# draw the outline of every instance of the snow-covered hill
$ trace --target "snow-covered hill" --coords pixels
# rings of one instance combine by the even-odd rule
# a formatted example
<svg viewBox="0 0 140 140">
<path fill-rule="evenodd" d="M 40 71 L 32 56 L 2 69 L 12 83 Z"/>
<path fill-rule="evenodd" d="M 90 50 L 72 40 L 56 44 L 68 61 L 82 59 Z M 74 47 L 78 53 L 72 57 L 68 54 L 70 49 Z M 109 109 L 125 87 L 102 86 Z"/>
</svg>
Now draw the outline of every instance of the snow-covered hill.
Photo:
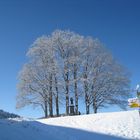
<svg viewBox="0 0 140 140">
<path fill-rule="evenodd" d="M 102 113 L 90 115 L 73 116 L 65 117 L 55 118 L 36 120 L 14 119 L 4 120 L 0 120 L 0 140 L 120 140 L 129 139 L 127 140 L 133 139 L 140 140 L 140 119 L 139 115 L 137 111 L 127 111 L 123 112 L 107 113 Z"/>
</svg>

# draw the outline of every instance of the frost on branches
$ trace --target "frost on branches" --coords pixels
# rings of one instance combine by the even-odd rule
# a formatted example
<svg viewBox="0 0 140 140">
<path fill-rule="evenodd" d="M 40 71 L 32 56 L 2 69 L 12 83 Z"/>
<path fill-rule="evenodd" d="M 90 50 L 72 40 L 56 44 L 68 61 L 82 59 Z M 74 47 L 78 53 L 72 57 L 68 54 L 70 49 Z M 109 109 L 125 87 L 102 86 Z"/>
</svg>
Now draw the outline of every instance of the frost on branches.
<svg viewBox="0 0 140 140">
<path fill-rule="evenodd" d="M 50 36 L 43 36 L 39 38 L 33 43 L 31 47 L 27 53 L 29 60 L 23 67 L 19 74 L 18 92 L 17 99 L 17 108 L 21 108 L 28 105 L 32 105 L 36 107 L 40 106 L 44 110 L 45 117 L 54 116 L 54 111 L 58 117 L 59 115 L 60 105 L 65 107 L 66 111 L 66 115 L 69 115 L 69 101 L 70 97 L 74 97 L 75 109 L 75 114 L 79 114 L 79 100 L 83 101 L 85 104 L 86 113 L 89 114 L 92 107 L 95 113 L 97 113 L 97 110 L 102 107 L 105 107 L 109 104 L 114 104 L 118 105 L 123 108 L 124 108 L 127 103 L 127 99 L 129 96 L 128 90 L 129 88 L 129 79 L 127 71 L 116 61 L 108 50 L 96 39 L 89 37 L 85 37 L 70 31 L 55 30 Z"/>
</svg>

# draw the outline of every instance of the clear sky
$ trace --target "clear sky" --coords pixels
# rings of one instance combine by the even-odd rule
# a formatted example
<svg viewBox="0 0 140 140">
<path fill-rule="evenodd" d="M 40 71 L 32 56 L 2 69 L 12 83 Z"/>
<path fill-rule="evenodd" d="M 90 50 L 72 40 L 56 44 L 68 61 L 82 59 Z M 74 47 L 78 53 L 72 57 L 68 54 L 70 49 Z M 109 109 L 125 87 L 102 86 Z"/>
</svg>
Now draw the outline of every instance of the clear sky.
<svg viewBox="0 0 140 140">
<path fill-rule="evenodd" d="M 140 0 L 0 0 L 0 109 L 3 109 L 7 111 L 17 113 L 24 116 L 36 117 L 40 116 L 40 110 L 32 111 L 31 109 L 27 108 L 17 111 L 15 108 L 16 101 L 15 99 L 17 92 L 16 88 L 18 72 L 21 70 L 22 66 L 27 60 L 26 55 L 27 50 L 36 38 L 40 36 L 45 34 L 49 34 L 56 29 L 69 29 L 78 33 L 82 35 L 88 36 L 92 36 L 99 39 L 106 47 L 110 49 L 113 54 L 121 63 L 127 67 L 132 74 L 131 81 L 132 79 L 132 87 L 139 83 L 140 83 L 140 16 Z"/>
</svg>

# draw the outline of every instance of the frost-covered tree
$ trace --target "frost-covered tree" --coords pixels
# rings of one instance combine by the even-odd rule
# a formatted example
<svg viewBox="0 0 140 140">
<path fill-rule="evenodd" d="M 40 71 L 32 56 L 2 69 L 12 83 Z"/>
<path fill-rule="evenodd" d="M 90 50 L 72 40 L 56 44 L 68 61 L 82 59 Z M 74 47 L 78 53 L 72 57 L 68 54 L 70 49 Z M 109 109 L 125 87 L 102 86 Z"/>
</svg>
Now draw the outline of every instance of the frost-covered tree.
<svg viewBox="0 0 140 140">
<path fill-rule="evenodd" d="M 69 112 L 69 100 L 70 92 L 74 92 L 75 102 L 75 113 L 78 114 L 78 83 L 77 83 L 79 78 L 78 75 L 78 74 L 80 70 L 80 61 L 81 61 L 80 57 L 82 50 L 83 41 L 83 37 L 73 32 L 67 31 L 56 30 L 53 34 L 52 37 L 54 39 L 56 48 L 60 57 L 59 61 L 60 65 L 59 64 L 62 74 L 62 75 L 64 82 L 65 101 L 66 103 L 66 113 L 68 116 Z M 72 90 L 73 88 L 74 90 L 74 91 Z M 72 93 L 71 96 L 73 96 Z"/>
<path fill-rule="evenodd" d="M 109 51 L 105 49 L 101 43 L 97 40 L 88 39 L 86 44 L 89 45 L 86 47 L 90 48 L 85 52 L 84 58 L 85 56 L 85 61 L 83 61 L 83 81 L 85 97 L 86 111 L 87 115 L 89 113 L 90 105 L 92 104 L 94 112 L 95 114 L 99 108 L 107 106 L 109 104 L 115 104 L 120 106 L 121 107 L 125 107 L 127 99 L 129 95 L 129 78 L 127 73 L 125 69 L 119 64 L 118 64 Z"/>
<path fill-rule="evenodd" d="M 55 55 L 53 46 L 53 42 L 50 37 L 41 37 L 34 42 L 32 46 L 29 50 L 27 54 L 29 56 L 30 60 L 23 68 L 19 76 L 19 83 L 18 85 L 19 93 L 17 97 L 17 108 L 22 107 L 29 104 L 38 105 L 40 105 L 44 111 L 46 118 L 48 115 L 48 107 L 49 109 L 49 116 L 53 116 L 53 96 L 55 92 L 53 84 L 55 83 L 55 90 L 57 87 L 56 83 L 58 70 L 57 67 L 57 65 L 55 59 Z M 57 89 L 57 94 L 55 95 L 57 103 L 57 114 L 59 114 L 58 105 L 58 91 Z M 55 78 L 55 82 L 54 80 Z"/>
<path fill-rule="evenodd" d="M 20 82 L 19 82 L 18 86 L 18 90 L 19 92 L 17 96 L 17 101 L 16 108 L 20 108 L 24 107 L 28 105 L 41 106 L 41 107 L 44 111 L 45 115 L 46 118 L 48 115 L 48 89 L 46 92 L 46 88 L 44 84 L 43 85 L 43 80 L 41 80 L 38 76 L 39 73 L 37 71 L 35 67 L 34 68 L 32 64 L 25 64 L 22 70 L 19 75 Z"/>
<path fill-rule="evenodd" d="M 80 56 L 82 55 L 84 50 L 83 48 L 84 42 L 83 37 L 82 37 L 78 35 L 76 36 L 75 37 L 75 41 L 72 47 L 71 59 L 69 60 L 71 60 L 70 63 L 70 69 L 72 73 L 72 78 L 71 82 L 73 86 L 73 90 L 75 102 L 75 114 L 78 114 L 79 112 L 79 108 L 78 110 L 79 105 L 78 100 L 79 102 L 79 96 L 82 94 L 78 93 L 82 90 L 79 90 L 78 85 L 80 88 L 79 82 L 80 84 L 81 70 L 81 61 L 82 63 L 81 59 L 82 60 Z"/>
<path fill-rule="evenodd" d="M 61 70 L 62 73 L 62 77 L 64 81 L 64 87 L 65 97 L 65 101 L 66 105 L 65 103 L 66 113 L 68 116 L 69 112 L 69 100 L 70 84 L 70 71 L 69 67 L 70 61 L 71 43 L 70 40 L 71 42 L 71 35 L 69 36 L 67 36 L 67 32 L 62 31 L 58 30 L 57 30 L 52 34 L 52 38 L 54 39 L 56 49 L 58 54 L 59 66 Z"/>
<path fill-rule="evenodd" d="M 91 86 L 92 73 L 92 69 L 90 68 L 92 68 L 95 57 L 95 52 L 96 48 L 100 47 L 96 44 L 99 44 L 95 42 L 97 42 L 97 40 L 93 40 L 92 38 L 87 38 L 84 40 L 84 44 L 85 48 L 82 56 L 81 57 L 82 61 L 81 65 L 82 69 L 82 75 L 81 80 L 83 87 L 84 98 L 86 111 L 86 114 L 89 114 L 90 112 L 90 106 L 92 102 Z"/>
<path fill-rule="evenodd" d="M 129 78 L 127 73 L 125 69 L 115 60 L 110 52 L 104 48 L 104 46 L 96 39 L 89 37 L 85 37 L 70 31 L 55 30 L 50 36 L 44 36 L 37 39 L 33 44 L 27 53 L 29 60 L 24 66 L 19 75 L 18 91 L 17 100 L 17 108 L 20 108 L 29 105 L 41 106 L 45 113 L 45 117 L 50 116 L 52 117 L 54 113 L 54 107 L 56 110 L 56 115 L 59 116 L 59 103 L 65 103 L 66 115 L 69 115 L 69 101 L 70 97 L 74 97 L 75 105 L 75 114 L 78 114 L 79 110 L 79 100 L 81 99 L 85 101 L 86 113 L 89 114 L 91 105 L 93 107 L 94 113 L 97 113 L 97 110 L 102 107 L 105 107 L 109 104 L 116 104 L 123 108 L 126 102 L 126 98 L 128 98 L 129 84 Z"/>
</svg>

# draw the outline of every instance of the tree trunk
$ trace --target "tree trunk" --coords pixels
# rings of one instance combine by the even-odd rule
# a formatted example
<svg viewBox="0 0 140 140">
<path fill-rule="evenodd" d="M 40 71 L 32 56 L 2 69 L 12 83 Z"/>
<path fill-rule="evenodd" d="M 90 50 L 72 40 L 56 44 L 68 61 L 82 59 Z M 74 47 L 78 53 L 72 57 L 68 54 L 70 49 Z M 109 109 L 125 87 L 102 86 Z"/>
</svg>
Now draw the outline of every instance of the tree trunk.
<svg viewBox="0 0 140 140">
<path fill-rule="evenodd" d="M 94 108 L 94 112 L 96 115 L 97 111 L 97 108 L 95 106 Z"/>
<path fill-rule="evenodd" d="M 53 112 L 52 99 L 52 94 L 50 94 L 49 103 L 49 116 L 52 117 L 53 117 Z"/>
<path fill-rule="evenodd" d="M 56 94 L 56 115 L 59 116 L 59 100 L 58 89 L 57 82 L 57 78 L 55 76 L 55 82 Z"/>
<path fill-rule="evenodd" d="M 52 117 L 53 117 L 53 99 L 52 95 L 53 97 L 52 92 L 52 76 L 51 74 L 49 81 L 50 79 L 50 83 L 49 87 L 50 85 L 49 96 L 49 116 Z"/>
<path fill-rule="evenodd" d="M 68 66 L 65 66 L 65 70 L 66 70 L 65 76 L 66 88 L 66 95 L 65 93 L 66 99 L 66 115 L 69 115 L 69 77 Z"/>
<path fill-rule="evenodd" d="M 87 103 L 86 105 L 86 114 L 89 114 L 90 112 L 90 107 Z"/>
<path fill-rule="evenodd" d="M 59 116 L 59 106 L 58 99 L 58 95 L 56 98 L 56 115 Z"/>
<path fill-rule="evenodd" d="M 46 100 L 45 102 L 45 109 L 44 107 L 45 118 L 49 117 L 48 116 L 48 105 Z"/>
<path fill-rule="evenodd" d="M 90 105 L 87 93 L 86 91 L 85 96 L 85 100 L 86 110 L 86 114 L 89 114 L 90 112 Z"/>
<path fill-rule="evenodd" d="M 66 85 L 66 115 L 69 115 L 69 87 L 70 86 Z"/>
<path fill-rule="evenodd" d="M 75 114 L 78 115 L 78 94 L 77 81 L 77 67 L 75 63 L 74 65 L 74 74 L 73 72 L 74 76 L 74 85 L 75 99 Z"/>
<path fill-rule="evenodd" d="M 97 113 L 97 108 L 98 110 L 97 106 L 96 101 L 94 96 L 93 103 L 93 107 L 94 113 Z"/>
<path fill-rule="evenodd" d="M 85 98 L 85 102 L 86 110 L 86 114 L 89 114 L 90 112 L 90 104 L 88 92 L 88 85 L 87 81 L 84 81 L 84 86 Z M 85 79 L 87 80 L 87 75 L 85 71 L 84 78 Z M 87 70 L 87 65 L 86 67 L 86 72 Z"/>
</svg>

